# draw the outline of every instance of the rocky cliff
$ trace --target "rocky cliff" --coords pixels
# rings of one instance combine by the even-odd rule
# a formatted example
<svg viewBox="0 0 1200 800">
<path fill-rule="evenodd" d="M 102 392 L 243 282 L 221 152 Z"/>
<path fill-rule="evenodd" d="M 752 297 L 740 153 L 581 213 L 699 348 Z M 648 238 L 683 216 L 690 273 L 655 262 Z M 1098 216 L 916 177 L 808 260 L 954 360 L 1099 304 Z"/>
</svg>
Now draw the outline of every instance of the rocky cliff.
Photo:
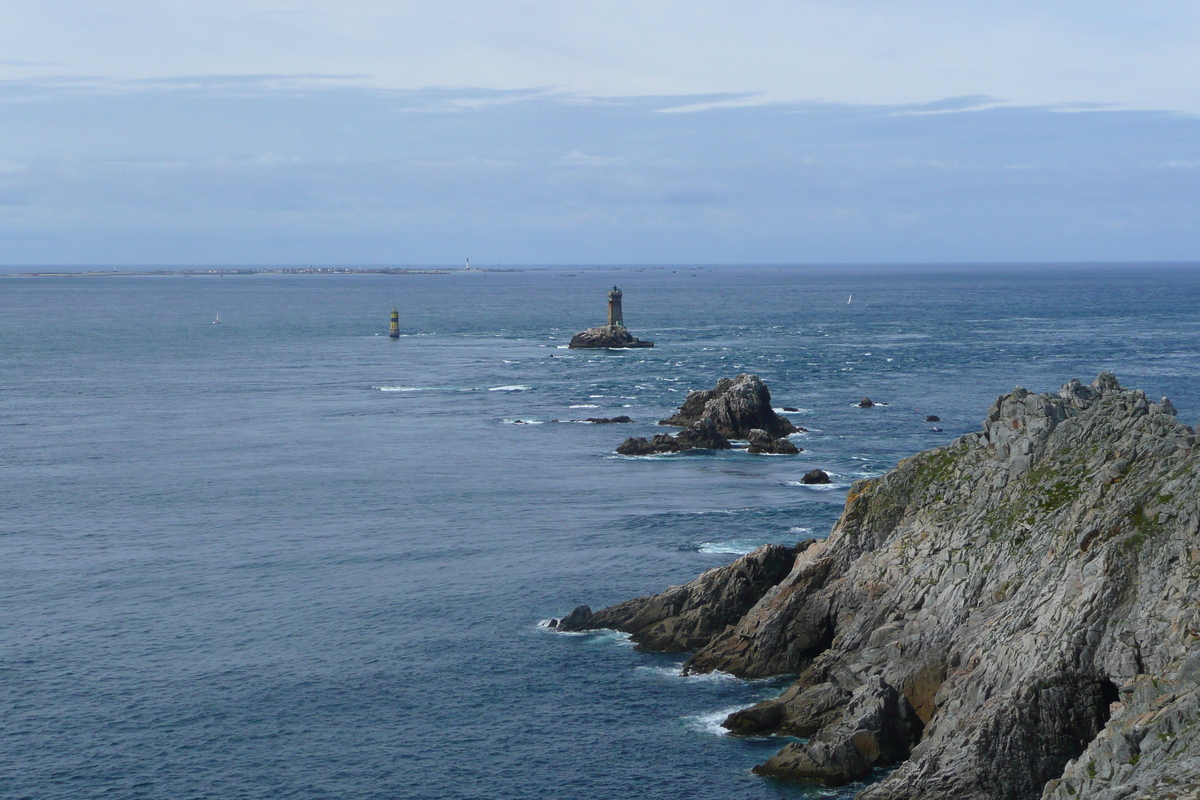
<svg viewBox="0 0 1200 800">
<path fill-rule="evenodd" d="M 739 734 L 785 733 L 801 737 L 756 769 L 766 775 L 839 784 L 861 777 L 874 768 L 897 765 L 889 776 L 858 793 L 861 800 L 1046 800 L 1200 797 L 1200 604 L 1200 475 L 1195 432 L 1179 422 L 1169 401 L 1151 402 L 1142 392 L 1123 390 L 1112 375 L 1104 372 L 1089 387 L 1072 380 L 1056 394 L 1034 395 L 1019 387 L 993 404 L 981 431 L 906 460 L 878 479 L 856 483 L 829 538 L 798 553 L 790 571 L 730 626 L 708 637 L 686 664 L 689 671 L 723 670 L 748 677 L 795 673 L 799 679 L 778 698 L 730 716 L 725 725 Z"/>
</svg>

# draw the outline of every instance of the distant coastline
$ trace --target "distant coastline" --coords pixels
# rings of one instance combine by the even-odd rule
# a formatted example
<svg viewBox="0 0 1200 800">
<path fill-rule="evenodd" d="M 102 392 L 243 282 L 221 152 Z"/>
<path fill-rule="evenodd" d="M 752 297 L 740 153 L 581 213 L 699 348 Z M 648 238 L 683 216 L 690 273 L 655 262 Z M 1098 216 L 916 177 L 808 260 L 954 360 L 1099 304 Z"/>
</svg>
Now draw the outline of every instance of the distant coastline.
<svg viewBox="0 0 1200 800">
<path fill-rule="evenodd" d="M 527 271 L 521 268 L 418 268 L 372 267 L 233 267 L 225 268 L 128 269 L 114 270 L 97 269 L 76 271 L 46 270 L 19 272 L 0 272 L 0 277 L 126 277 L 149 276 L 216 277 L 271 274 L 292 275 L 372 274 L 452 274 Z"/>
</svg>

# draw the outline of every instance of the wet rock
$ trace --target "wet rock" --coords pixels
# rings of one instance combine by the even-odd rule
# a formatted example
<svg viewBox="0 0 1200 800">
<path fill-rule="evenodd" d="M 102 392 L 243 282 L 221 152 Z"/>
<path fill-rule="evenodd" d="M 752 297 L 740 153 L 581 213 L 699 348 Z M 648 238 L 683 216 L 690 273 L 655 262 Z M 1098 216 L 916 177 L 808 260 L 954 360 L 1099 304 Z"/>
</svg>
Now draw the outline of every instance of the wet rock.
<svg viewBox="0 0 1200 800">
<path fill-rule="evenodd" d="M 747 452 L 753 454 L 768 454 L 791 455 L 798 453 L 802 450 L 786 438 L 777 438 L 760 429 L 752 429 L 748 434 L 749 444 Z"/>
<path fill-rule="evenodd" d="M 857 405 L 860 408 L 870 408 L 876 405 L 869 397 L 863 397 Z"/>
<path fill-rule="evenodd" d="M 777 438 L 797 432 L 796 426 L 773 410 L 770 400 L 770 393 L 765 383 L 756 375 L 743 373 L 732 379 L 723 377 L 712 390 L 691 391 L 677 413 L 658 424 L 689 428 L 702 419 L 712 420 L 720 433 L 727 438 L 745 439 L 752 429 L 760 429 Z"/>
<path fill-rule="evenodd" d="M 662 594 L 629 600 L 593 613 L 583 605 L 559 622 L 559 630 L 570 631 L 608 628 L 628 632 L 639 649 L 672 652 L 690 651 L 703 646 L 715 635 L 736 622 L 773 587 L 784 578 L 792 567 L 798 549 L 779 545 L 765 545 L 727 565 L 709 570 L 683 586 L 670 587 Z"/>
<path fill-rule="evenodd" d="M 610 418 L 588 418 L 583 421 L 598 424 L 621 424 L 630 423 L 634 422 L 631 418 L 625 415 L 622 415 Z"/>
<path fill-rule="evenodd" d="M 654 342 L 639 340 L 622 325 L 605 325 L 588 329 L 575 335 L 567 346 L 571 349 L 636 348 L 645 348 L 654 347 Z"/>
<path fill-rule="evenodd" d="M 828 473 L 820 469 L 813 469 L 805 474 L 801 479 L 801 483 L 812 485 L 827 484 L 831 483 L 831 479 Z"/>
<path fill-rule="evenodd" d="M 925 422 L 937 422 L 941 421 L 939 416 L 935 415 L 927 415 Z"/>
<path fill-rule="evenodd" d="M 615 449 L 618 454 L 630 456 L 638 456 L 673 453 L 696 449 L 720 450 L 731 449 L 733 445 L 718 432 L 711 420 L 702 419 L 692 427 L 672 436 L 668 434 L 659 434 L 648 440 L 642 437 L 630 437 Z"/>
<path fill-rule="evenodd" d="M 796 407 L 791 407 L 785 406 L 782 411 L 793 413 L 797 413 L 801 410 Z"/>
</svg>

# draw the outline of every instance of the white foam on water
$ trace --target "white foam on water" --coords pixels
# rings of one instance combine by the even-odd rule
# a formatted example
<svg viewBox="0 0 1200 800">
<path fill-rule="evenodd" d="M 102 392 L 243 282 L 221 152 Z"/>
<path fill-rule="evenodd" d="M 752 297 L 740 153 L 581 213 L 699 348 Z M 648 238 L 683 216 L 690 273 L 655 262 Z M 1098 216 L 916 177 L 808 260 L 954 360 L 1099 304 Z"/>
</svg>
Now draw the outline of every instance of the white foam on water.
<svg viewBox="0 0 1200 800">
<path fill-rule="evenodd" d="M 795 527 L 789 528 L 787 532 L 793 534 L 810 533 L 811 529 L 807 527 L 797 526 Z"/>
<path fill-rule="evenodd" d="M 519 363 L 518 361 L 503 359 L 502 358 L 503 363 L 511 364 L 515 363 Z"/>
<path fill-rule="evenodd" d="M 815 491 L 831 491 L 849 488 L 849 484 L 841 483 L 819 484 L 806 484 L 799 480 L 792 480 L 783 482 L 787 486 L 794 486 L 803 487 Z"/>
<path fill-rule="evenodd" d="M 721 710 L 702 714 L 685 716 L 681 718 L 688 729 L 700 733 L 704 733 L 719 736 L 729 736 L 729 731 L 721 726 L 722 722 L 731 714 L 746 706 L 734 706 Z"/>
<path fill-rule="evenodd" d="M 430 391 L 436 390 L 436 387 L 419 387 L 397 386 L 372 386 L 371 388 L 384 392 L 407 392 Z"/>
<path fill-rule="evenodd" d="M 601 406 L 594 404 L 576 404 L 568 406 L 571 409 L 595 409 Z"/>
<path fill-rule="evenodd" d="M 660 679 L 685 681 L 689 683 L 714 683 L 747 682 L 742 679 L 723 671 L 717 670 L 707 673 L 698 673 L 683 675 L 681 666 L 658 666 L 643 665 L 635 667 L 635 672 L 651 676 Z"/>
<path fill-rule="evenodd" d="M 527 385 L 503 385 L 505 386 L 491 387 L 487 390 L 495 392 L 500 391 L 506 392 L 523 391 L 531 389 L 531 387 Z"/>
<path fill-rule="evenodd" d="M 505 424 L 520 425 L 541 425 L 546 424 L 545 421 L 531 420 L 516 418 L 505 418 L 501 421 Z"/>
<path fill-rule="evenodd" d="M 607 396 L 605 395 L 589 395 L 589 399 L 599 399 L 604 398 Z"/>
<path fill-rule="evenodd" d="M 569 345 L 558 345 L 557 344 L 556 349 L 569 349 Z"/>
<path fill-rule="evenodd" d="M 708 542 L 700 544 L 698 551 L 703 553 L 716 554 L 729 554 L 744 555 L 754 551 L 764 543 L 754 540 L 736 539 L 724 542 Z"/>
<path fill-rule="evenodd" d="M 794 411 L 787 410 L 781 407 L 771 409 L 778 414 L 808 414 L 812 413 L 812 409 L 802 408 L 798 408 Z"/>
</svg>

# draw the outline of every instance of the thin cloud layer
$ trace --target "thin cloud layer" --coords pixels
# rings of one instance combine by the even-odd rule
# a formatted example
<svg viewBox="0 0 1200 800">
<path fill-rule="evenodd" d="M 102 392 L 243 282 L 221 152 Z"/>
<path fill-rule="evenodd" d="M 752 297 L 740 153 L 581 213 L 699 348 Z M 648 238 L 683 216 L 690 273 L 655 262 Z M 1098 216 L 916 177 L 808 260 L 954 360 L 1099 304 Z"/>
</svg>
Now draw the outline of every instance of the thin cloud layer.
<svg viewBox="0 0 1200 800">
<path fill-rule="evenodd" d="M 458 263 L 469 254 L 473 263 L 970 261 L 1196 259 L 1194 232 L 1200 219 L 1200 120 L 1159 112 L 1016 107 L 973 95 L 921 104 L 744 103 L 745 94 L 599 98 L 545 90 L 388 90 L 357 85 L 354 78 L 327 76 L 211 76 L 164 81 L 30 80 L 0 83 L 3 155 L 0 164 L 0 227 L 5 263 Z"/>
</svg>

